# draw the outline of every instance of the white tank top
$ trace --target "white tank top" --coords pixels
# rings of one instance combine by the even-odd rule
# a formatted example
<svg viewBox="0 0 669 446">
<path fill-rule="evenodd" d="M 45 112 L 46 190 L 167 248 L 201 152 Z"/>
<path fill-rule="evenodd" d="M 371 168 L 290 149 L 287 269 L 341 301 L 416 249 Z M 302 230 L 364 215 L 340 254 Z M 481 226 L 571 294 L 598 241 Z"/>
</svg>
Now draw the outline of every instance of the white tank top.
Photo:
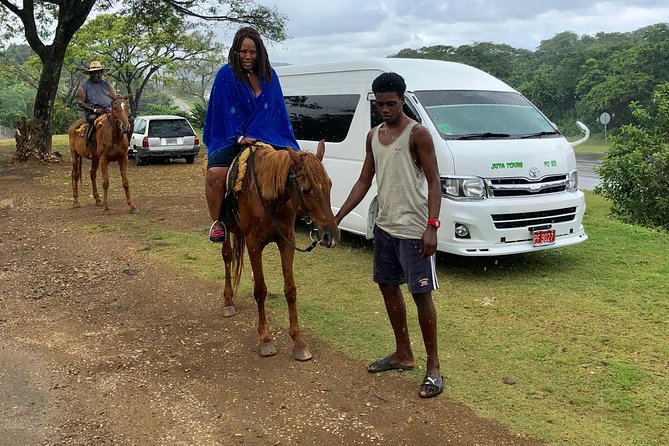
<svg viewBox="0 0 669 446">
<path fill-rule="evenodd" d="M 379 130 L 382 124 L 374 128 L 371 143 L 374 158 L 379 210 L 376 223 L 380 228 L 395 237 L 403 239 L 420 239 L 425 231 L 428 216 L 427 193 L 427 183 L 423 170 L 418 168 L 412 159 L 409 144 L 412 129 L 418 123 L 412 119 L 396 140 L 389 145 L 383 145 L 379 139 Z"/>
</svg>

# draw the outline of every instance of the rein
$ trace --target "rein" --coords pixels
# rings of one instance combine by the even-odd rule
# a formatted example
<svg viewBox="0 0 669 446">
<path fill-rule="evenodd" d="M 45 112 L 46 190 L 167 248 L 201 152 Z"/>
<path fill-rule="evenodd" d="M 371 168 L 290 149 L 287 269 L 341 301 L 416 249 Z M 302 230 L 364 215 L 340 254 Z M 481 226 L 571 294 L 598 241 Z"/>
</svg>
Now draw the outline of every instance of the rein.
<svg viewBox="0 0 669 446">
<path fill-rule="evenodd" d="M 291 247 L 300 252 L 311 252 L 321 240 L 318 237 L 318 231 L 313 228 L 313 223 L 310 217 L 304 208 L 301 192 L 297 183 L 297 178 L 306 174 L 302 173 L 295 173 L 294 169 L 292 166 L 288 178 L 288 187 L 294 182 L 300 202 L 299 212 L 301 213 L 300 217 L 304 220 L 306 224 L 312 227 L 309 234 L 312 241 L 311 245 L 304 249 L 299 248 L 284 235 L 280 229 L 276 220 L 273 216 L 267 209 L 261 195 L 255 171 L 255 164 L 254 160 L 255 156 L 255 151 L 252 151 L 248 161 L 250 164 L 252 177 L 255 184 L 257 194 L 264 211 L 270 218 L 275 230 Z"/>
</svg>

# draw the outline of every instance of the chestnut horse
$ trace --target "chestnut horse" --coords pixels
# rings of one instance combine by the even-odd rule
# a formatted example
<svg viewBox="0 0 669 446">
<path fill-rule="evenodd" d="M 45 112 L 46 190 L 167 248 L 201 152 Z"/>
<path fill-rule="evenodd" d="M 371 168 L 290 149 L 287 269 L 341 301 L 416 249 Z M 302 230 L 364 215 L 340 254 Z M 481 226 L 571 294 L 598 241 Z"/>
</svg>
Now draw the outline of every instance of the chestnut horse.
<svg viewBox="0 0 669 446">
<path fill-rule="evenodd" d="M 88 145 L 84 135 L 85 133 L 86 119 L 82 118 L 74 122 L 68 129 L 72 168 L 73 208 L 81 207 L 78 200 L 78 185 L 81 181 L 82 158 L 91 159 L 90 177 L 96 206 L 103 205 L 105 213 L 109 211 L 108 200 L 109 173 L 108 168 L 109 162 L 118 162 L 127 203 L 132 214 L 138 212 L 131 199 L 127 174 L 128 161 L 127 154 L 129 143 L 127 134 L 131 128 L 128 120 L 129 112 L 128 95 L 112 97 L 111 112 L 97 118 L 94 125 L 96 126 L 95 143 L 92 147 Z M 98 192 L 96 181 L 98 166 L 101 170 L 103 181 L 103 199 L 101 203 Z"/>
<path fill-rule="evenodd" d="M 236 312 L 233 300 L 241 274 L 244 249 L 246 245 L 253 273 L 254 293 L 258 311 L 259 352 L 261 356 L 271 356 L 277 353 L 269 333 L 265 310 L 265 301 L 267 293 L 262 264 L 262 251 L 267 244 L 273 242 L 278 245 L 284 280 L 284 291 L 289 313 L 289 333 L 293 341 L 293 355 L 295 359 L 304 361 L 312 358 L 312 354 L 299 328 L 296 304 L 296 287 L 293 274 L 293 260 L 296 247 L 294 227 L 298 212 L 306 213 L 313 223 L 312 240 L 327 247 L 334 247 L 339 239 L 339 232 L 330 205 L 331 182 L 322 163 L 325 147 L 321 140 L 316 154 L 291 149 L 277 150 L 264 144 L 257 144 L 251 147 L 240 189 L 236 195 L 237 211 L 234 220 L 228 224 L 228 231 L 234 235 L 223 244 L 222 254 L 225 264 L 224 317 L 233 316 Z M 234 286 L 231 282 L 231 269 L 235 271 Z"/>
</svg>

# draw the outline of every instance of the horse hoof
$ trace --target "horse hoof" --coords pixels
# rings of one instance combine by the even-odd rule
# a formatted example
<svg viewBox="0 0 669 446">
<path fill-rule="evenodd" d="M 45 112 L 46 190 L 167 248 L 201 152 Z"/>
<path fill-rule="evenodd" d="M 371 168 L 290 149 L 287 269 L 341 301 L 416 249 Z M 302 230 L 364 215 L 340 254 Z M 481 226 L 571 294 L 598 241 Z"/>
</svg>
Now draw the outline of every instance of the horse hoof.
<svg viewBox="0 0 669 446">
<path fill-rule="evenodd" d="M 268 342 L 260 345 L 260 355 L 264 357 L 272 356 L 276 355 L 276 349 L 273 343 L 272 342 Z"/>
<path fill-rule="evenodd" d="M 102 206 L 102 202 L 100 201 L 96 201 L 95 206 Z"/>
<path fill-rule="evenodd" d="M 103 214 L 105 214 L 106 215 L 111 213 L 111 209 L 107 208 L 103 210 Z"/>
<path fill-rule="evenodd" d="M 231 306 L 227 306 L 223 307 L 223 317 L 231 317 L 235 315 L 236 313 L 236 309 L 234 305 L 229 305 Z"/>
<path fill-rule="evenodd" d="M 299 361 L 305 361 L 309 360 L 313 358 L 312 354 L 309 348 L 305 347 L 306 348 L 298 349 L 294 349 L 293 352 L 293 358 Z"/>
<path fill-rule="evenodd" d="M 79 208 L 81 207 L 80 203 L 76 202 L 74 204 L 73 202 L 72 208 L 77 209 L 75 208 Z"/>
<path fill-rule="evenodd" d="M 139 214 L 139 210 L 138 209 L 133 207 L 133 208 L 130 209 L 130 213 L 133 214 Z"/>
</svg>

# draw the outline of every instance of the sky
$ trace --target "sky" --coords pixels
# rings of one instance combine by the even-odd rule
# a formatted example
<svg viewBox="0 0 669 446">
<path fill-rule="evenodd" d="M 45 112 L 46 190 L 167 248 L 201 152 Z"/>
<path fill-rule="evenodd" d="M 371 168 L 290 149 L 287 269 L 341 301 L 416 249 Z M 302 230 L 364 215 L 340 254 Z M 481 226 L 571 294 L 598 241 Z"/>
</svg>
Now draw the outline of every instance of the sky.
<svg viewBox="0 0 669 446">
<path fill-rule="evenodd" d="M 669 0 L 588 1 L 582 0 L 425 0 L 255 0 L 259 4 L 276 8 L 279 13 L 287 17 L 287 33 L 291 38 L 281 43 L 271 43 L 265 39 L 272 65 L 302 64 L 385 57 L 395 54 L 404 48 L 416 49 L 427 46 L 440 45 L 460 46 L 480 42 L 492 42 L 535 51 L 541 42 L 565 31 L 572 31 L 579 35 L 593 35 L 599 32 L 629 32 L 648 25 L 663 22 L 669 23 Z M 227 32 L 225 44 L 230 45 L 234 33 L 234 29 Z"/>
</svg>

